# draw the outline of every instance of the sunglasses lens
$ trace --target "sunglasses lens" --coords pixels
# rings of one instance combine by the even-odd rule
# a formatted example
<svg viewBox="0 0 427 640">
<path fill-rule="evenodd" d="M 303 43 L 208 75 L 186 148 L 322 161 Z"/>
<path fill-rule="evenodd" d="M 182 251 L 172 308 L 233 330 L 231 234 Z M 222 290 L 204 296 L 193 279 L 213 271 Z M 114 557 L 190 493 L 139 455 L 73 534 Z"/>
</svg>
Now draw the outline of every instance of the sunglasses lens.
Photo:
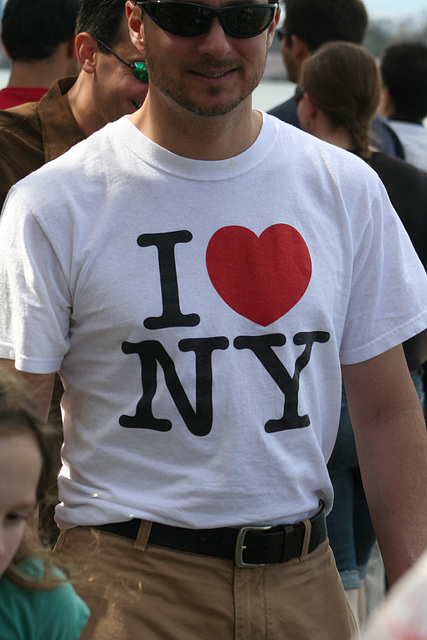
<svg viewBox="0 0 427 640">
<path fill-rule="evenodd" d="M 163 2 L 153 3 L 144 6 L 149 16 L 164 30 L 175 35 L 186 37 L 190 37 L 200 35 L 208 29 L 212 18 L 209 11 L 200 6 L 187 3 Z"/>
<path fill-rule="evenodd" d="M 176 2 L 172 1 L 163 2 L 144 2 L 140 3 L 142 7 L 158 26 L 170 33 L 184 37 L 192 37 L 201 35 L 207 31 L 217 14 L 224 29 L 229 36 L 240 38 L 248 38 L 259 34 L 267 28 L 273 19 L 276 5 L 269 6 L 256 4 L 226 7 L 218 11 L 210 7 L 187 2 Z"/>
<path fill-rule="evenodd" d="M 261 33 L 270 25 L 274 15 L 275 8 L 271 7 L 253 4 L 255 5 L 236 7 L 231 7 L 221 15 L 221 21 L 226 32 L 233 37 L 242 38 L 247 38 L 252 37 Z"/>
<path fill-rule="evenodd" d="M 136 78 L 142 82 L 147 83 L 148 83 L 148 75 L 147 68 L 145 62 L 140 61 L 142 62 L 137 62 L 133 63 L 133 73 Z"/>
</svg>

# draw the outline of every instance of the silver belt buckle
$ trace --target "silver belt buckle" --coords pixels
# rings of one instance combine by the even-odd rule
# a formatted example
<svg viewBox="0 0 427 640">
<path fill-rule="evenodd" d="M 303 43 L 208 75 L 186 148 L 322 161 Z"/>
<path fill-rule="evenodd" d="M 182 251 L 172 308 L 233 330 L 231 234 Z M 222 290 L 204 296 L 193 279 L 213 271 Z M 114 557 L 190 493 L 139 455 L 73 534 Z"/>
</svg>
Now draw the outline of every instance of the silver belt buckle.
<svg viewBox="0 0 427 640">
<path fill-rule="evenodd" d="M 239 530 L 236 541 L 235 552 L 235 563 L 238 567 L 243 568 L 254 568 L 258 567 L 265 566 L 265 564 L 257 564 L 245 563 L 243 560 L 243 553 L 246 548 L 245 541 L 246 534 L 250 531 L 265 531 L 274 528 L 270 525 L 271 526 L 253 526 L 243 527 Z"/>
</svg>

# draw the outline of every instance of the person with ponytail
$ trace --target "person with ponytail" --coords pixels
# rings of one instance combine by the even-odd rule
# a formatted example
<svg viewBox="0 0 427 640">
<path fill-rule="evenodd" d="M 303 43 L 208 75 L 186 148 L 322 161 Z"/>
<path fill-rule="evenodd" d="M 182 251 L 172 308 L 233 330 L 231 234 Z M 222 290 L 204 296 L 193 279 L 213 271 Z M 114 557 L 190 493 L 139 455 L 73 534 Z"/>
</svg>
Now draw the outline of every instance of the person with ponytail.
<svg viewBox="0 0 427 640">
<path fill-rule="evenodd" d="M 342 148 L 358 156 L 375 170 L 384 184 L 391 201 L 403 223 L 423 264 L 427 265 L 427 173 L 399 159 L 386 155 L 371 146 L 370 127 L 380 101 L 381 86 L 380 73 L 373 57 L 359 45 L 341 42 L 332 42 L 324 45 L 304 63 L 300 83 L 295 92 L 299 119 L 304 130 L 325 141 Z M 343 386 L 342 408 L 338 436 L 328 467 L 335 494 L 334 506 L 327 519 L 330 542 L 349 602 L 360 624 L 364 623 L 364 609 L 360 604 L 370 551 L 376 539 L 364 493 L 358 462 L 354 437 Z M 427 357 L 425 346 L 425 332 L 404 343 L 406 359 L 422 404 L 425 398 L 422 383 L 422 366 Z M 353 180 L 359 180 L 356 173 Z"/>
</svg>

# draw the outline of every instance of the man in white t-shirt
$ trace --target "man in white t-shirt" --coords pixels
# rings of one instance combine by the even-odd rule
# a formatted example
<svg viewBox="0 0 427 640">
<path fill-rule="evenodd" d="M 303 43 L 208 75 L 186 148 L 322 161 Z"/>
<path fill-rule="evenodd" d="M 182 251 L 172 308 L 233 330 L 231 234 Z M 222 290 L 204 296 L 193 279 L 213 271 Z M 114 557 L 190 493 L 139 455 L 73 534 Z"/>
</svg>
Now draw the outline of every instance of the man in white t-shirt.
<svg viewBox="0 0 427 640">
<path fill-rule="evenodd" d="M 389 123 L 398 136 L 402 144 L 406 160 L 420 169 L 427 170 L 427 130 L 423 124 L 427 114 L 427 46 L 420 42 L 402 42 L 388 46 L 383 53 L 380 66 L 383 84 L 381 111 L 389 119 Z"/>
<path fill-rule="evenodd" d="M 426 275 L 377 176 L 359 159 L 251 108 L 251 92 L 260 80 L 279 15 L 278 4 L 195 4 L 170 1 L 127 4 L 131 40 L 146 58 L 151 87 L 141 110 L 110 125 L 11 188 L 0 223 L 0 357 L 22 372 L 46 413 L 53 373 L 58 370 L 63 380 L 64 442 L 57 521 L 61 529 L 56 551 L 72 561 L 79 575 L 77 588 L 91 608 L 91 618 L 82 638 L 122 639 L 279 638 L 330 640 L 349 639 L 355 627 L 326 538 L 325 517 L 334 499 L 326 467 L 336 437 L 340 408 L 342 367 L 367 495 L 391 583 L 418 558 L 426 543 L 426 436 L 423 415 L 399 344 L 427 327 Z"/>
</svg>

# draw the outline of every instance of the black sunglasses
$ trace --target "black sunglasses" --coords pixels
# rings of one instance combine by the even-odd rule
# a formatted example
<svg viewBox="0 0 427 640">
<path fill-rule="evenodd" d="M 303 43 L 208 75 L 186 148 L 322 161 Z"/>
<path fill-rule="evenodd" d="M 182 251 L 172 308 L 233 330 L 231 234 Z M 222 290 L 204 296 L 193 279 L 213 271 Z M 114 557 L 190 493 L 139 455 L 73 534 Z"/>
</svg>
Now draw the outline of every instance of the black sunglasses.
<svg viewBox="0 0 427 640">
<path fill-rule="evenodd" d="M 294 96 L 294 100 L 297 105 L 298 105 L 301 100 L 302 99 L 304 94 L 306 91 L 304 87 L 302 86 L 297 86 L 295 90 Z"/>
<path fill-rule="evenodd" d="M 214 8 L 207 5 L 186 2 L 157 0 L 136 2 L 156 24 L 165 31 L 177 36 L 188 37 L 200 36 L 208 31 L 214 18 L 217 16 L 225 33 L 232 37 L 239 38 L 250 38 L 260 34 L 267 29 L 272 22 L 278 8 L 278 3 L 264 4 L 253 3 L 249 4 L 240 4 L 218 8 Z"/>
<path fill-rule="evenodd" d="M 144 61 L 130 63 L 123 58 L 101 40 L 95 37 L 96 41 L 104 48 L 108 51 L 128 67 L 130 68 L 134 76 L 140 81 L 144 83 L 148 83 L 148 74 L 146 64 Z"/>
</svg>

